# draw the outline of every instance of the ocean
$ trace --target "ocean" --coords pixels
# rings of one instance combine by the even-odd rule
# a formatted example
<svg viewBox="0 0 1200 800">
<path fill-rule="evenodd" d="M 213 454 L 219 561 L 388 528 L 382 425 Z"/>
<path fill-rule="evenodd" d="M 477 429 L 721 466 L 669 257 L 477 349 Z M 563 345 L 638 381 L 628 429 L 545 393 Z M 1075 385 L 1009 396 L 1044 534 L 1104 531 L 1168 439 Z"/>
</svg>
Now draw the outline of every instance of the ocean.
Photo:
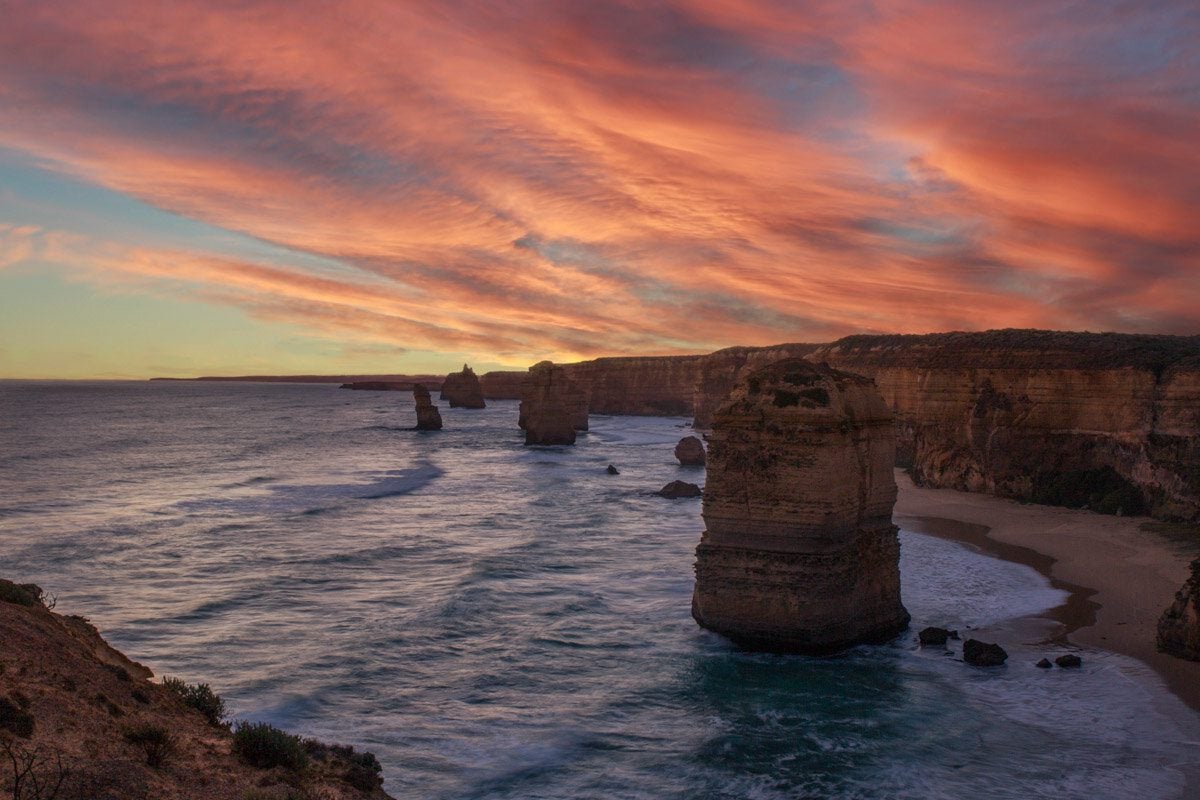
<svg viewBox="0 0 1200 800">
<path fill-rule="evenodd" d="M 685 418 L 595 417 L 576 447 L 526 448 L 516 425 L 516 402 L 493 402 L 483 411 L 442 408 L 445 431 L 417 433 L 410 393 L 342 391 L 331 385 L 161 382 L 0 382 L 0 577 L 41 584 L 65 612 L 89 617 L 114 646 L 163 675 L 211 683 L 239 719 L 264 720 L 300 734 L 364 747 L 378 754 L 392 796 L 440 800 L 916 798 L 1172 798 L 1184 791 L 1178 764 L 1193 763 L 1199 728 L 1192 714 L 1141 663 L 1105 651 L 1085 650 L 1082 670 L 1038 670 L 1033 662 L 1064 649 L 1007 639 L 1008 665 L 987 671 L 915 645 L 915 631 L 926 625 L 1004 630 L 1005 622 L 1053 609 L 1065 596 L 1029 567 L 995 559 L 956 542 L 901 530 L 903 597 L 914 627 L 895 641 L 826 658 L 748 654 L 698 627 L 689 616 L 693 555 L 702 527 L 699 500 L 662 500 L 651 493 L 675 478 L 703 484 L 703 470 L 677 466 L 672 447 L 688 431 Z"/>
</svg>

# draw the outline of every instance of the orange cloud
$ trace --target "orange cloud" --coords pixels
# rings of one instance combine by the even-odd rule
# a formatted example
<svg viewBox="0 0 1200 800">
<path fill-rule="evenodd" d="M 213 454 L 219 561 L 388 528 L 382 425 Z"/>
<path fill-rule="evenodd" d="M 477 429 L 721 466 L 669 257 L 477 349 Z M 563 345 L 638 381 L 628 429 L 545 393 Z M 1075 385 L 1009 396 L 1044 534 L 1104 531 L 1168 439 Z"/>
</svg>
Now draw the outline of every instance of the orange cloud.
<svg viewBox="0 0 1200 800">
<path fill-rule="evenodd" d="M 1050 2 L 1024 7 L 982 2 L 789 3 L 713 0 L 667 3 L 381 3 L 340 4 L 118 3 L 102 16 L 81 5 L 17 3 L 0 33 L 0 145 L 36 163 L 201 222 L 271 243 L 296 256 L 282 266 L 210 251 L 184 236 L 173 251 L 122 243 L 120 256 L 82 258 L 91 278 L 202 285 L 207 297 L 264 317 L 299 322 L 335 336 L 513 358 L 701 350 L 732 344 L 824 339 L 854 331 L 1032 326 L 1197 331 L 1199 234 L 1194 223 L 1200 180 L 1197 20 L 1173 9 L 1121 4 L 1083 16 L 1075 4 Z"/>
</svg>

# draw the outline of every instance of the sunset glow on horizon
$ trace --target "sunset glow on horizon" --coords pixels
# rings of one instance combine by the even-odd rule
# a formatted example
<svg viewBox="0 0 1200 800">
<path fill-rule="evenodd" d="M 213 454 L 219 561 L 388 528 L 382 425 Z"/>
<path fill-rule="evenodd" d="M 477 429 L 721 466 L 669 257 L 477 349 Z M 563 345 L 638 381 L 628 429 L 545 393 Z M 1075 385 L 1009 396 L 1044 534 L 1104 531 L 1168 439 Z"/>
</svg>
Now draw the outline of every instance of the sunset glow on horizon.
<svg viewBox="0 0 1200 800">
<path fill-rule="evenodd" d="M 1014 327 L 1200 334 L 1200 10 L 1193 2 L 775 2 L 771 0 L 676 0 L 672 2 L 34 2 L 8 1 L 0 28 L 0 377 L 143 377 L 158 375 L 446 371 L 468 360 L 479 369 L 601 356 L 703 352 L 737 344 L 823 341 L 858 332 L 920 332 Z"/>
</svg>

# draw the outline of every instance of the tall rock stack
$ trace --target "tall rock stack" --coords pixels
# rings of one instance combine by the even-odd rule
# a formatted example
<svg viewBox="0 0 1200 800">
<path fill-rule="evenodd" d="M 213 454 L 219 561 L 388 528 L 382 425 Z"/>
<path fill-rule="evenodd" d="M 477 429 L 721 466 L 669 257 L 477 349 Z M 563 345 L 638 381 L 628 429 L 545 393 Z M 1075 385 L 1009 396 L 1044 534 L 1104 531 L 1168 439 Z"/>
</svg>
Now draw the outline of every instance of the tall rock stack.
<svg viewBox="0 0 1200 800">
<path fill-rule="evenodd" d="M 417 417 L 416 430 L 442 430 L 442 423 L 440 413 L 432 401 L 429 391 L 421 384 L 414 384 L 413 391 Z"/>
<path fill-rule="evenodd" d="M 702 625 L 748 648 L 779 652 L 826 653 L 859 643 L 888 640 L 905 628 L 910 618 L 900 599 L 899 544 L 891 516 L 897 492 L 893 471 L 895 444 L 893 416 L 870 379 L 791 358 L 754 370 L 743 377 L 726 403 L 717 410 L 709 439 L 707 483 L 702 504 L 706 529 L 698 548 L 692 615 Z"/>
<path fill-rule="evenodd" d="M 464 364 L 461 372 L 447 374 L 441 389 L 441 399 L 447 401 L 451 408 L 482 409 L 486 407 L 480 380 L 469 366 Z"/>
<path fill-rule="evenodd" d="M 574 444 L 577 430 L 587 430 L 587 409 L 586 398 L 583 393 L 562 367 L 544 360 L 529 369 L 529 378 L 525 385 L 519 411 L 519 424 L 526 432 L 525 445 L 543 445 Z"/>
</svg>

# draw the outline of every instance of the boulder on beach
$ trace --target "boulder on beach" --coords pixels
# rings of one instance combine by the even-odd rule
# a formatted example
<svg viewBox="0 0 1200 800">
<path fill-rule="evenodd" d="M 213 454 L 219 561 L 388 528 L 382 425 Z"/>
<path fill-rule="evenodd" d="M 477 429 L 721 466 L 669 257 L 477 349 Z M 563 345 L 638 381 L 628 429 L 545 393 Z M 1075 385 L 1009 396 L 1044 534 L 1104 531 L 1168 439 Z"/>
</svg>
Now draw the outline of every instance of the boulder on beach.
<svg viewBox="0 0 1200 800">
<path fill-rule="evenodd" d="M 1157 627 L 1157 639 L 1158 649 L 1173 656 L 1194 661 L 1200 661 L 1200 558 L 1191 562 L 1190 569 L 1190 576 L 1177 593 L 1173 603 L 1160 617 Z"/>
<path fill-rule="evenodd" d="M 682 466 L 704 466 L 706 462 L 706 455 L 704 446 L 701 440 L 695 436 L 688 436 L 681 439 L 677 444 L 674 450 L 675 456 Z"/>
<path fill-rule="evenodd" d="M 1037 662 L 1035 666 L 1042 669 L 1050 669 L 1053 665 L 1047 658 L 1043 658 Z"/>
<path fill-rule="evenodd" d="M 464 364 L 461 372 L 451 373 L 445 377 L 441 390 L 441 399 L 447 401 L 451 408 L 482 409 L 486 407 L 483 392 L 479 379 L 474 372 L 468 365 Z"/>
<path fill-rule="evenodd" d="M 869 379 L 797 359 L 776 362 L 746 374 L 714 416 L 707 457 L 707 477 L 703 505 L 705 531 L 697 549 L 692 614 L 699 624 L 751 649 L 779 652 L 828 653 L 860 643 L 887 641 L 905 629 L 910 618 L 900 600 L 899 543 L 891 517 L 897 493 L 894 476 L 895 434 L 892 412 Z"/>
<path fill-rule="evenodd" d="M 432 401 L 429 391 L 421 384 L 414 384 L 413 390 L 417 419 L 416 429 L 424 431 L 441 430 L 443 425 L 440 413 Z"/>
<path fill-rule="evenodd" d="M 1008 654 L 1000 645 L 993 643 L 987 643 L 973 639 L 967 639 L 963 645 L 963 660 L 969 664 L 983 667 L 1000 666 L 1007 660 Z"/>
<path fill-rule="evenodd" d="M 950 638 L 958 639 L 957 631 L 953 631 L 943 628 L 930 626 L 923 629 L 919 632 L 918 639 L 921 646 L 945 646 L 947 642 Z"/>
<path fill-rule="evenodd" d="M 1061 668 L 1074 668 L 1081 667 L 1082 663 L 1081 657 L 1075 654 L 1066 654 L 1056 658 L 1055 663 Z"/>
<path fill-rule="evenodd" d="M 664 486 L 661 490 L 655 493 L 662 497 L 670 499 L 701 497 L 703 492 L 698 485 L 682 481 L 676 480 Z"/>
</svg>

